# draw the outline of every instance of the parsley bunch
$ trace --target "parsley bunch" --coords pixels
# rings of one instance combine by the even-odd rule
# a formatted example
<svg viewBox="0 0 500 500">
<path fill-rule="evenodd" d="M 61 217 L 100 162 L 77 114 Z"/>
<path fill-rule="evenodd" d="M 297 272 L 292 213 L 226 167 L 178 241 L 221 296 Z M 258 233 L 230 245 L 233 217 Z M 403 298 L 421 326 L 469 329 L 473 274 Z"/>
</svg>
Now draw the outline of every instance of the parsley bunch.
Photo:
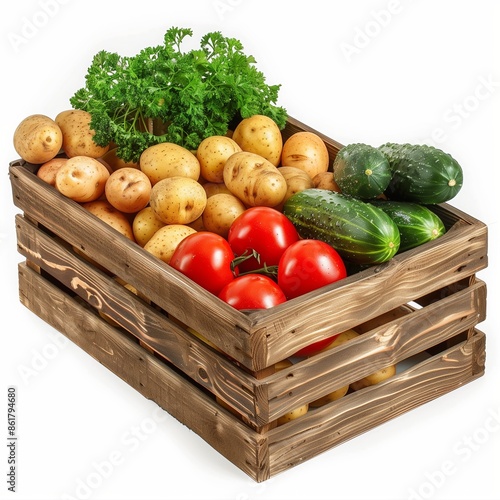
<svg viewBox="0 0 500 500">
<path fill-rule="evenodd" d="M 200 40 L 200 49 L 183 52 L 180 47 L 185 36 L 192 36 L 192 30 L 173 27 L 166 32 L 163 45 L 145 48 L 134 56 L 126 57 L 102 50 L 95 55 L 85 77 L 86 85 L 77 91 L 69 101 L 74 108 L 88 111 L 91 116 L 91 127 L 95 132 L 94 141 L 101 147 L 113 142 L 117 147 L 117 155 L 125 161 L 138 161 L 143 150 L 152 145 L 163 142 L 173 142 L 190 149 L 196 149 L 204 138 L 213 135 L 224 135 L 234 121 L 257 114 L 263 114 L 273 119 L 281 129 L 285 126 L 287 117 L 286 110 L 276 105 L 280 85 L 267 85 L 263 73 L 257 70 L 254 57 L 245 55 L 240 40 L 225 37 L 219 32 L 208 33 Z"/>
</svg>

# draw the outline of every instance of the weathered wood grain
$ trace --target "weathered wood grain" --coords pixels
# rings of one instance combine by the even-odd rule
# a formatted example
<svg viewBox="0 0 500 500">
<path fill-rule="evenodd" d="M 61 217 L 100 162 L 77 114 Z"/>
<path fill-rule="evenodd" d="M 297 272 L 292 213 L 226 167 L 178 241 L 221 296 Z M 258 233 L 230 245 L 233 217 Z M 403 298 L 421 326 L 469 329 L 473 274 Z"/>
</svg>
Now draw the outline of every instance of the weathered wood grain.
<svg viewBox="0 0 500 500">
<path fill-rule="evenodd" d="M 372 428 L 461 386 L 483 375 L 484 369 L 485 335 L 481 332 L 477 332 L 472 338 L 445 351 L 382 383 L 348 395 L 330 404 L 269 432 L 269 455 L 271 476 L 284 471 Z"/>
<path fill-rule="evenodd" d="M 268 413 L 268 401 L 262 398 L 262 391 L 258 390 L 259 382 L 251 375 L 237 366 L 225 356 L 217 353 L 200 340 L 141 299 L 87 261 L 81 258 L 54 238 L 19 215 L 15 219 L 18 232 L 18 249 L 21 254 L 75 294 L 79 296 L 98 311 L 111 319 L 135 337 L 146 347 L 158 353 L 195 381 L 230 404 L 256 426 L 261 426 L 269 422 L 263 419 Z"/>
<path fill-rule="evenodd" d="M 25 306 L 50 325 L 56 329 L 147 398 L 154 401 L 182 423 L 198 434 L 215 449 L 251 477 L 258 481 L 269 478 L 267 446 L 267 438 L 250 429 L 229 413 L 187 379 L 181 376 L 85 307 L 80 304 L 63 291 L 30 269 L 22 263 L 19 267 L 19 286 L 20 300 Z"/>
<path fill-rule="evenodd" d="M 318 409 L 309 412 L 306 416 L 261 434 L 247 427 L 186 378 L 181 376 L 90 310 L 79 303 L 68 294 L 22 263 L 19 267 L 19 286 L 21 302 L 46 322 L 58 330 L 146 397 L 151 399 L 195 432 L 215 449 L 256 481 L 263 481 L 350 439 L 382 423 L 461 386 L 484 374 L 485 336 L 477 330 L 474 336 L 382 383 L 352 394 Z"/>
</svg>

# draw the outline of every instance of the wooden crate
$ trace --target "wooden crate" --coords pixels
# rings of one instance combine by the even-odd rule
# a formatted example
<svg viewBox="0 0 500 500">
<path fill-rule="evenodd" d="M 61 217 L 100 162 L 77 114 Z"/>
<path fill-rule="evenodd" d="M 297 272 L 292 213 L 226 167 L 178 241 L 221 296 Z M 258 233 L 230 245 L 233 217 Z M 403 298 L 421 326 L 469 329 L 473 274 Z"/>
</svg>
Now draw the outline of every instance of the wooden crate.
<svg viewBox="0 0 500 500">
<path fill-rule="evenodd" d="M 437 240 L 400 254 L 388 262 L 360 271 L 337 283 L 269 310 L 243 313 L 228 306 L 60 194 L 35 176 L 37 166 L 18 161 L 9 165 L 14 204 L 24 212 L 16 217 L 18 248 L 27 261 L 19 266 L 20 301 L 147 397 L 183 422 L 256 481 L 264 480 L 377 425 L 479 377 L 484 373 L 485 337 L 476 327 L 486 315 L 486 286 L 475 274 L 487 266 L 487 228 L 483 223 L 445 203 L 434 208 L 446 224 L 447 233 Z M 400 372 L 385 382 L 349 394 L 284 425 L 276 426 L 277 418 L 300 406 L 395 363 Z M 362 333 L 358 338 L 277 372 L 274 365 L 306 345 L 348 329 Z M 291 118 L 284 137 L 298 130 L 313 130 Z M 332 160 L 341 145 L 323 135 Z M 117 276 L 137 289 L 137 296 L 113 279 Z M 191 333 L 194 329 L 212 343 L 212 347 Z"/>
</svg>

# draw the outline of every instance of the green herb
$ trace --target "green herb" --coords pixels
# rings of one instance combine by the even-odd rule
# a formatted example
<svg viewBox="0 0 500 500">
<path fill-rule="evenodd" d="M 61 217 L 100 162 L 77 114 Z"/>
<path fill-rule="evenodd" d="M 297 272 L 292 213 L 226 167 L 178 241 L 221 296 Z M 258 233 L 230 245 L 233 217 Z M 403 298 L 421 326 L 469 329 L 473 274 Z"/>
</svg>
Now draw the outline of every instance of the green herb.
<svg viewBox="0 0 500 500">
<path fill-rule="evenodd" d="M 257 114 L 263 114 L 273 119 L 281 129 L 285 126 L 287 117 L 286 110 L 276 105 L 280 85 L 267 85 L 264 74 L 256 69 L 254 56 L 245 55 L 241 41 L 225 37 L 219 32 L 208 33 L 200 39 L 200 49 L 183 52 L 180 45 L 186 36 L 192 36 L 192 30 L 173 27 L 166 32 L 163 45 L 146 48 L 130 58 L 102 50 L 95 55 L 85 77 L 86 85 L 77 91 L 70 100 L 72 108 L 87 110 L 91 115 L 91 127 L 95 132 L 94 141 L 101 147 L 113 142 L 117 147 L 117 155 L 125 161 L 137 161 L 143 150 L 152 145 L 163 142 L 172 142 L 194 150 L 204 138 L 213 135 L 224 135 L 234 121 Z"/>
</svg>

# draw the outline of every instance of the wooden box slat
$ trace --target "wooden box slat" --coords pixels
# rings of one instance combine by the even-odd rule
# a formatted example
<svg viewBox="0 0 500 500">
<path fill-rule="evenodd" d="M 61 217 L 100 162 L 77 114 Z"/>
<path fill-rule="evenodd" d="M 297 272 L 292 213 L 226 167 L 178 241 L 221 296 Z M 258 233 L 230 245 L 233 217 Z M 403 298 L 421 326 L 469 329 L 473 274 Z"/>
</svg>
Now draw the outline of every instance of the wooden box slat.
<svg viewBox="0 0 500 500">
<path fill-rule="evenodd" d="M 151 399 L 199 435 L 215 449 L 256 481 L 263 481 L 350 439 L 380 424 L 461 386 L 484 374 L 485 349 L 485 335 L 477 329 L 471 338 L 439 353 L 380 384 L 349 395 L 314 411 L 301 418 L 263 434 L 252 430 L 218 405 L 209 395 L 106 322 L 91 310 L 24 264 L 19 264 L 19 288 L 21 302 L 46 322 L 58 330 L 146 397 Z M 72 317 L 75 321 L 67 322 L 66 317 Z"/>
</svg>

